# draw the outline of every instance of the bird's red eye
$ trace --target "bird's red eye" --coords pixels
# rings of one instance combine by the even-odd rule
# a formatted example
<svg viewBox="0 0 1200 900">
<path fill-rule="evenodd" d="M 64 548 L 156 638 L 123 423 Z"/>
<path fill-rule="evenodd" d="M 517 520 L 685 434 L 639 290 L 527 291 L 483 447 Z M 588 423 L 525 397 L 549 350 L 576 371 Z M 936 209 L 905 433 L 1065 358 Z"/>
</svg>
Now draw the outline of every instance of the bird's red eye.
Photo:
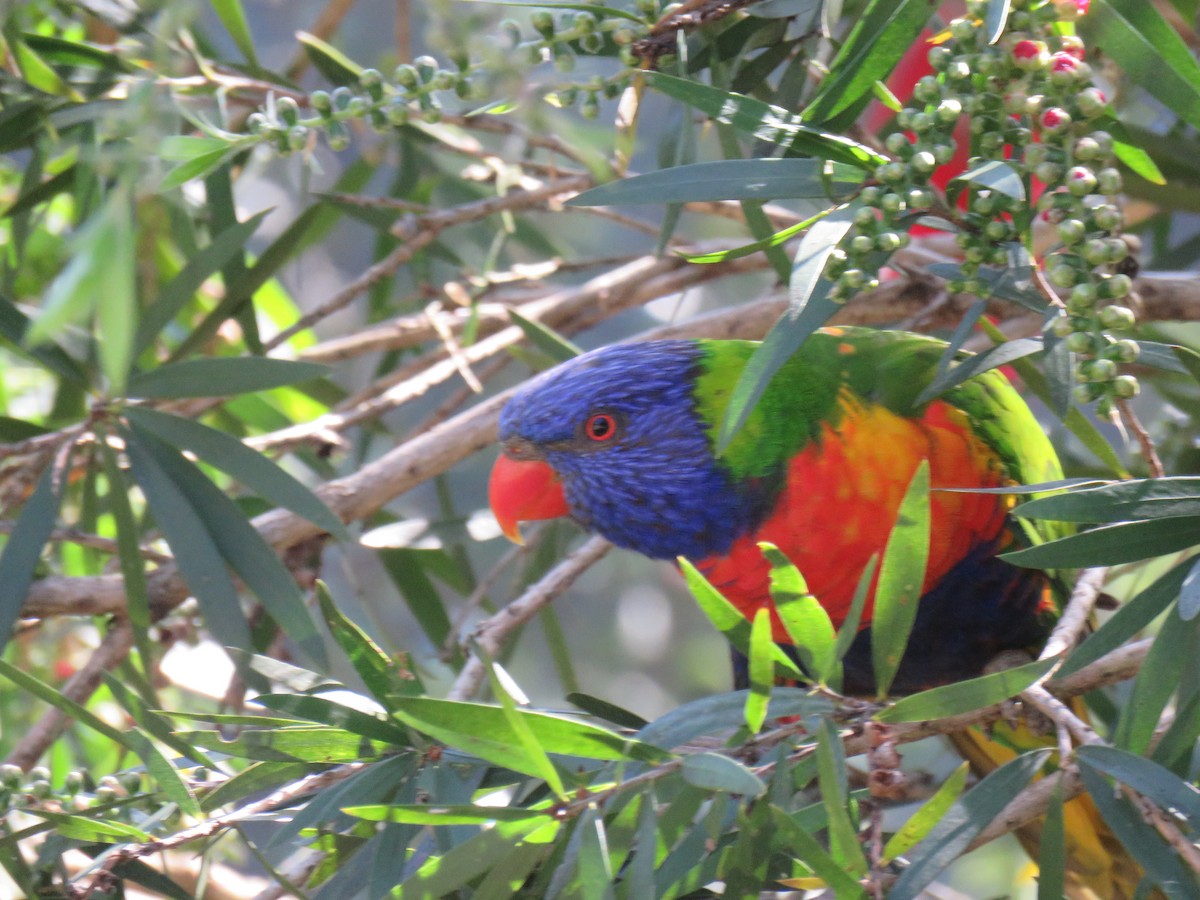
<svg viewBox="0 0 1200 900">
<path fill-rule="evenodd" d="M 611 439 L 617 434 L 617 426 L 613 417 L 605 412 L 590 416 L 587 420 L 584 427 L 587 437 L 595 441 L 606 441 Z"/>
</svg>

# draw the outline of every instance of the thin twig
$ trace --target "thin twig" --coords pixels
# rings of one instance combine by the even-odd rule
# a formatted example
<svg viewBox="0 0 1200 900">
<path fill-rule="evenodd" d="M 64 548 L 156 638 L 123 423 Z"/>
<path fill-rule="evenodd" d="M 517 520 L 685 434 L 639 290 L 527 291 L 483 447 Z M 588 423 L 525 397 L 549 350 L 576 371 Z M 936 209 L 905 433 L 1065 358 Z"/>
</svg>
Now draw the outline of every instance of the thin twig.
<svg viewBox="0 0 1200 900">
<path fill-rule="evenodd" d="M 1108 571 L 1107 567 L 1094 567 L 1083 570 L 1078 576 L 1074 589 L 1066 607 L 1051 633 L 1039 657 L 1043 659 L 1065 654 L 1074 647 L 1088 625 L 1093 608 L 1103 588 Z"/>
<path fill-rule="evenodd" d="M 498 653 L 508 635 L 532 619 L 536 614 L 570 587 L 580 575 L 609 551 L 612 545 L 602 537 L 593 536 L 577 549 L 569 554 L 536 583 L 532 585 L 519 597 L 479 625 L 473 634 L 477 645 L 490 655 Z M 463 667 L 448 695 L 450 699 L 464 700 L 472 697 L 486 678 L 486 670 L 482 661 L 474 653 Z"/>
<path fill-rule="evenodd" d="M 1116 406 L 1126 427 L 1135 437 L 1142 451 L 1152 477 L 1159 478 L 1164 477 L 1165 469 L 1152 439 L 1129 402 L 1125 400 L 1117 400 Z"/>
</svg>

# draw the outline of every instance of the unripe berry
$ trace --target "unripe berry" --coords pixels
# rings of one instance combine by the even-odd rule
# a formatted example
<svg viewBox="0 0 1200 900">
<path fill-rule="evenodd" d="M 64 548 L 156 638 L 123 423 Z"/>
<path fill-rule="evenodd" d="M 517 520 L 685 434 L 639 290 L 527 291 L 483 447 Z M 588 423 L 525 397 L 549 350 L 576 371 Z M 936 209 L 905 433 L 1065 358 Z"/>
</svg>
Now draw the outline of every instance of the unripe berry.
<svg viewBox="0 0 1200 900">
<path fill-rule="evenodd" d="M 873 229 L 877 223 L 877 217 L 874 210 L 870 208 L 864 207 L 856 211 L 854 221 L 855 225 L 860 229 Z"/>
<path fill-rule="evenodd" d="M 864 204 L 870 207 L 878 208 L 883 194 L 883 189 L 876 185 L 871 185 L 864 188 L 860 194 L 860 198 Z"/>
<path fill-rule="evenodd" d="M 885 148 L 894 155 L 911 154 L 912 150 L 912 145 L 907 136 L 902 132 L 894 132 L 885 138 Z"/>
<path fill-rule="evenodd" d="M 1118 208 L 1112 205 L 1106 204 L 1105 205 L 1097 207 L 1092 210 L 1092 219 L 1097 228 L 1106 231 L 1111 231 L 1120 227 L 1122 223 L 1123 219 L 1121 212 Z"/>
<path fill-rule="evenodd" d="M 548 39 L 554 36 L 555 30 L 555 22 L 552 14 L 544 10 L 538 10 L 532 14 L 530 21 L 535 30 L 539 32 L 543 37 Z"/>
<path fill-rule="evenodd" d="M 964 81 L 970 78 L 972 73 L 969 64 L 961 59 L 956 59 L 949 64 L 945 73 L 949 79 L 959 81 Z"/>
<path fill-rule="evenodd" d="M 1105 352 L 1105 356 L 1120 363 L 1130 363 L 1136 360 L 1140 354 L 1140 347 L 1137 342 L 1129 339 L 1123 339 L 1113 343 Z"/>
<path fill-rule="evenodd" d="M 1078 377 L 1092 383 L 1105 383 L 1110 382 L 1117 376 L 1118 370 L 1117 363 L 1109 359 L 1090 359 L 1079 365 Z"/>
<path fill-rule="evenodd" d="M 1113 146 L 1113 138 L 1111 134 L 1105 131 L 1099 130 L 1091 132 L 1091 137 L 1099 143 L 1102 153 L 1106 156 L 1112 152 Z"/>
<path fill-rule="evenodd" d="M 938 165 L 944 165 L 950 162 L 953 158 L 955 152 L 956 146 L 952 139 L 945 143 L 939 143 L 934 145 L 932 151 Z"/>
<path fill-rule="evenodd" d="M 1053 321 L 1051 325 L 1051 330 L 1058 338 L 1069 338 L 1076 332 L 1070 318 L 1066 316 L 1058 316 Z"/>
<path fill-rule="evenodd" d="M 1071 218 L 1065 220 L 1058 225 L 1057 232 L 1060 240 L 1067 245 L 1073 245 L 1078 243 L 1086 237 L 1086 224 L 1080 219 Z"/>
<path fill-rule="evenodd" d="M 1097 300 L 1097 290 L 1094 284 L 1089 282 L 1077 285 L 1073 288 L 1068 301 L 1069 304 L 1075 304 L 1079 309 L 1072 312 L 1087 313 L 1094 307 Z"/>
<path fill-rule="evenodd" d="M 974 38 L 976 31 L 974 23 L 966 19 L 957 19 L 950 23 L 950 31 L 955 40 L 961 43 L 970 41 Z"/>
<path fill-rule="evenodd" d="M 874 240 L 874 247 L 882 252 L 889 253 L 896 252 L 901 246 L 901 238 L 899 234 L 893 231 L 887 231 L 879 234 Z"/>
<path fill-rule="evenodd" d="M 905 203 L 903 199 L 900 195 L 893 192 L 890 192 L 883 195 L 881 202 L 881 208 L 887 213 L 895 215 L 904 211 L 905 207 Z"/>
<path fill-rule="evenodd" d="M 905 194 L 905 202 L 910 209 L 919 210 L 923 210 L 931 208 L 934 204 L 935 198 L 932 192 L 928 190 L 920 188 L 914 188 Z"/>
<path fill-rule="evenodd" d="M 1079 60 L 1083 60 L 1085 53 L 1085 46 L 1081 38 L 1076 35 L 1064 35 L 1059 38 L 1061 51 L 1066 53 Z"/>
<path fill-rule="evenodd" d="M 1028 101 L 1028 95 L 1022 91 L 1016 90 L 1005 95 L 1003 103 L 1004 111 L 1010 115 L 1024 115 Z"/>
<path fill-rule="evenodd" d="M 1066 347 L 1070 352 L 1080 354 L 1088 354 L 1092 352 L 1094 344 L 1094 340 L 1091 334 L 1084 332 L 1073 332 L 1066 335 Z M 1056 321 L 1067 321 L 1065 318 Z"/>
<path fill-rule="evenodd" d="M 311 93 L 309 97 L 310 106 L 314 111 L 323 116 L 328 115 L 332 110 L 332 101 L 328 92 L 321 90 L 316 90 Z"/>
<path fill-rule="evenodd" d="M 910 165 L 914 172 L 924 175 L 927 175 L 933 171 L 936 166 L 936 161 L 934 155 L 928 151 L 919 151 L 911 158 Z"/>
<path fill-rule="evenodd" d="M 845 270 L 838 280 L 838 285 L 844 289 L 849 290 L 856 290 L 862 287 L 866 279 L 865 273 L 861 269 L 854 268 Z"/>
<path fill-rule="evenodd" d="M 1087 404 L 1100 398 L 1104 393 L 1104 388 L 1098 384 L 1085 383 L 1077 385 L 1074 389 L 1073 394 L 1076 401 L 1081 404 Z"/>
<path fill-rule="evenodd" d="M 1025 147 L 1022 153 L 1022 161 L 1025 166 L 1029 168 L 1034 168 L 1047 160 L 1049 151 L 1045 145 L 1038 143 L 1034 143 Z"/>
<path fill-rule="evenodd" d="M 1099 158 L 1101 154 L 1099 145 L 1094 139 L 1089 136 L 1083 136 L 1075 144 L 1073 148 L 1074 158 L 1081 162 L 1087 162 L 1095 160 Z"/>
<path fill-rule="evenodd" d="M 1131 399 L 1140 393 L 1140 386 L 1136 377 L 1131 375 L 1120 375 L 1115 378 L 1112 383 L 1111 388 L 1114 395 L 1121 399 Z"/>
<path fill-rule="evenodd" d="M 1034 174 L 1039 180 L 1049 186 L 1054 186 L 1058 184 L 1064 175 L 1064 167 L 1057 163 L 1047 161 L 1039 164 L 1035 167 Z"/>
<path fill-rule="evenodd" d="M 936 116 L 939 122 L 943 124 L 951 124 L 957 121 L 962 114 L 963 110 L 962 102 L 955 98 L 950 97 L 945 99 L 940 102 L 936 109 Z"/>
<path fill-rule="evenodd" d="M 290 97 L 285 96 L 277 99 L 276 104 L 276 111 L 279 118 L 282 123 L 288 126 L 292 126 L 296 124 L 298 120 L 298 106 L 295 100 Z"/>
<path fill-rule="evenodd" d="M 1076 102 L 1081 113 L 1088 118 L 1095 118 L 1105 113 L 1108 101 L 1102 91 L 1094 87 L 1087 87 L 1076 96 Z"/>
<path fill-rule="evenodd" d="M 1114 330 L 1127 330 L 1135 325 L 1135 316 L 1132 310 L 1127 307 L 1114 305 L 1109 305 L 1100 309 L 1098 315 L 1101 325 L 1107 329 Z"/>
<path fill-rule="evenodd" d="M 936 72 L 940 72 L 946 69 L 953 57 L 953 53 L 948 47 L 938 45 L 928 50 L 927 59 L 932 69 Z"/>
<path fill-rule="evenodd" d="M 855 236 L 850 243 L 850 247 L 851 251 L 857 254 L 865 254 L 871 251 L 875 246 L 875 242 L 873 238 L 867 235 L 860 234 Z"/>
<path fill-rule="evenodd" d="M 1091 169 L 1085 166 L 1073 166 L 1066 174 L 1066 185 L 1071 194 L 1078 197 L 1082 197 L 1088 195 L 1097 187 L 1098 179 Z"/>
<path fill-rule="evenodd" d="M 1104 299 L 1120 299 L 1129 295 L 1132 288 L 1132 281 L 1127 275 L 1119 273 L 1108 277 L 1101 282 L 1098 288 L 1098 295 Z"/>
<path fill-rule="evenodd" d="M 1082 250 L 1082 254 L 1084 258 L 1090 265 L 1095 266 L 1103 265 L 1107 262 L 1109 250 L 1105 241 L 1099 238 L 1094 238 L 1086 242 Z"/>
<path fill-rule="evenodd" d="M 1119 193 L 1122 188 L 1122 180 L 1120 172 L 1116 168 L 1111 167 L 1101 169 L 1097 176 L 1097 182 L 1100 193 L 1108 195 Z"/>
<path fill-rule="evenodd" d="M 1069 86 L 1080 80 L 1082 75 L 1081 68 L 1086 65 L 1065 52 L 1058 52 L 1051 57 L 1049 66 L 1050 70 L 1049 76 L 1051 83 L 1061 87 Z"/>
<path fill-rule="evenodd" d="M 986 225 L 984 229 L 984 235 L 990 240 L 994 242 L 1000 242 L 1010 238 L 1010 227 L 1007 222 L 1000 220 L 993 220 Z"/>
<path fill-rule="evenodd" d="M 919 79 L 913 87 L 912 96 L 921 103 L 930 104 L 937 102 L 941 97 L 941 86 L 934 76 L 927 75 Z"/>
<path fill-rule="evenodd" d="M 1078 274 L 1072 266 L 1060 263 L 1051 267 L 1048 273 L 1048 278 L 1054 286 L 1062 288 L 1069 288 L 1075 286 L 1078 280 Z"/>
</svg>

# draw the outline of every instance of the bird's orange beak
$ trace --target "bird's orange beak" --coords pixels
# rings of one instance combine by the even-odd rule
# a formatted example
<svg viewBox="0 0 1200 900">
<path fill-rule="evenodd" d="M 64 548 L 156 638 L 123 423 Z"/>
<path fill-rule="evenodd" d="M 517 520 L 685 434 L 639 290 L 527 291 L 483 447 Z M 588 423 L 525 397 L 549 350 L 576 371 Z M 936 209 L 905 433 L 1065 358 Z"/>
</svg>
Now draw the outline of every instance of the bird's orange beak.
<svg viewBox="0 0 1200 900">
<path fill-rule="evenodd" d="M 489 482 L 489 504 L 505 536 L 515 543 L 523 544 L 519 526 L 520 522 L 557 518 L 568 514 L 569 510 L 561 482 L 551 466 L 541 460 L 516 460 L 502 453 L 494 465 Z"/>
</svg>

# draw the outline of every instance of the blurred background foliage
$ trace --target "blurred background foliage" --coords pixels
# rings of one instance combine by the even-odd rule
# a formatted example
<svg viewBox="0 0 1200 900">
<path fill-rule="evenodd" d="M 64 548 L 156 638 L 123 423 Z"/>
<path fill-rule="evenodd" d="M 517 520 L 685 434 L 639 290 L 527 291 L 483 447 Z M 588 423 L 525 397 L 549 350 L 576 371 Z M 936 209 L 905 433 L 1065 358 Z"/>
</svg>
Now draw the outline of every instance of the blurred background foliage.
<svg viewBox="0 0 1200 900">
<path fill-rule="evenodd" d="M 694 187 L 639 185 L 605 205 L 563 206 L 574 195 L 614 178 L 706 161 L 786 155 L 766 131 L 711 120 L 696 85 L 798 112 L 815 98 L 826 104 L 808 153 L 838 159 L 835 132 L 852 138 L 864 159 L 887 158 L 884 141 L 916 77 L 895 68 L 964 11 L 953 3 L 780 0 L 743 4 L 500 5 L 481 2 L 33 2 L 0 6 L 0 497 L 6 541 L 0 557 L 0 756 L 5 757 L 0 853 L 10 896 L 119 896 L 134 885 L 164 896 L 711 896 L 829 889 L 850 897 L 867 861 L 838 838 L 871 822 L 861 760 L 845 763 L 822 696 L 776 691 L 772 715 L 799 715 L 813 730 L 729 756 L 713 736 L 743 728 L 743 697 L 730 694 L 726 644 L 668 567 L 587 544 L 569 523 L 546 524 L 519 551 L 504 544 L 484 502 L 500 392 L 571 353 L 665 327 L 678 333 L 762 337 L 786 306 L 795 245 L 768 239 L 831 207 L 821 177 L 789 196 L 741 200 L 749 175 Z M 1185 579 L 1196 523 L 1198 390 L 1195 329 L 1200 165 L 1196 3 L 1097 0 L 1078 25 L 1123 148 L 1125 230 L 1140 239 L 1141 396 L 1132 405 L 1149 430 L 1179 504 L 1157 544 L 1112 569 L 1106 591 L 1142 604 L 1106 635 L 1107 650 L 1159 634 L 1161 616 L 1175 616 L 1140 676 L 1088 694 L 1099 731 L 1129 754 L 1091 759 L 1093 778 L 1112 776 L 1162 806 L 1174 790 L 1173 831 L 1149 828 L 1127 802 L 1128 844 L 1162 891 L 1194 897 L 1196 873 L 1179 847 L 1195 839 L 1194 760 L 1200 678 L 1194 657 L 1195 585 Z M 961 247 L 935 231 L 900 249 L 887 280 L 842 307 L 843 320 L 951 334 L 975 301 L 961 271 Z M 1151 475 L 1136 441 L 1105 415 L 1063 420 L 1039 406 L 1070 476 Z M 986 845 L 940 874 L 939 897 L 1039 893 L 1013 837 Z M 913 790 L 883 813 L 883 830 L 894 833 L 958 766 L 936 738 L 903 748 Z M 911 840 L 871 863 L 876 885 L 893 885 L 892 857 L 947 863 L 964 850 L 933 828 L 956 793 L 927 809 Z M 476 626 L 531 587 L 558 598 L 490 648 Z M 986 313 L 1015 339 L 1041 328 L 1047 315 L 990 296 Z M 974 3 L 982 25 L 1057 4 Z M 1057 247 L 1046 226 L 1029 221 L 1018 239 L 1039 258 Z M 1154 729 L 1169 746 L 1149 773 L 1135 767 Z M 534 717 L 532 709 L 587 711 L 581 725 Z M 653 721 L 641 744 L 623 745 L 611 730 Z M 1025 789 L 1025 779 L 992 784 L 994 803 Z M 973 837 L 999 808 L 965 812 Z M 710 743 L 683 757 L 656 750 L 704 738 Z M 1123 531 L 1098 551 L 1100 565 L 1129 539 Z M 1042 870 L 1062 869 L 1063 850 L 1050 845 Z M 498 706 L 441 705 L 481 695 Z M 774 113 L 746 107 L 765 130 Z M 1140 689 L 1138 719 L 1121 713 Z M 831 79 L 849 99 L 828 101 Z"/>
</svg>

